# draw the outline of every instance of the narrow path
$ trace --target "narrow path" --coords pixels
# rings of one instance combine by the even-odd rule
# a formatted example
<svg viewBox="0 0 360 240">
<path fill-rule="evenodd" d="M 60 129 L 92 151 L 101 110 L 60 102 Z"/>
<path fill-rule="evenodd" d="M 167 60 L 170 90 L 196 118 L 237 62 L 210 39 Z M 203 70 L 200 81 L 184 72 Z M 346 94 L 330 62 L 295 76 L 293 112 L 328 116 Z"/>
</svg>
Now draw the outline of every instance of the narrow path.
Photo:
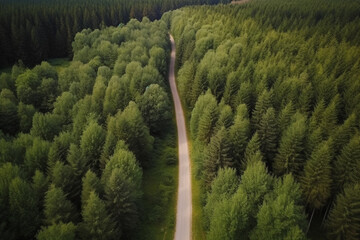
<svg viewBox="0 0 360 240">
<path fill-rule="evenodd" d="M 184 114 L 179 96 L 176 85 L 174 71 L 176 50 L 175 45 L 174 38 L 170 35 L 171 46 L 172 50 L 169 71 L 169 81 L 175 107 L 178 138 L 179 160 L 179 177 L 177 201 L 176 226 L 175 233 L 175 240 L 191 240 L 192 211 L 192 200 L 191 183 L 190 160 L 188 146 L 188 142 L 187 138 Z"/>
</svg>

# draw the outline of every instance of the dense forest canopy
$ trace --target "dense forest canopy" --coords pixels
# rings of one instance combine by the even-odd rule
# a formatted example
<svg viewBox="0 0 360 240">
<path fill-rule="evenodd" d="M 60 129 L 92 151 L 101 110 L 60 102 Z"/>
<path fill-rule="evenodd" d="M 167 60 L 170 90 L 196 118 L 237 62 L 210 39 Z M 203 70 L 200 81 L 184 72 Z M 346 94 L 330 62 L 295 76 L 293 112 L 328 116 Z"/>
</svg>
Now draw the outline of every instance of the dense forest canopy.
<svg viewBox="0 0 360 240">
<path fill-rule="evenodd" d="M 1 74 L 0 107 L 0 234 L 4 239 L 130 239 L 144 214 L 140 204 L 143 195 L 142 182 L 143 169 L 152 165 L 154 139 L 164 131 L 171 121 L 172 111 L 166 81 L 169 52 L 168 30 L 165 21 L 151 21 L 145 17 L 141 22 L 133 18 L 127 25 L 94 30 L 86 29 L 77 34 L 73 43 L 74 60 L 59 72 L 47 62 L 43 62 L 32 69 L 17 65 L 13 66 L 11 73 Z"/>
<path fill-rule="evenodd" d="M 360 239 L 359 211 L 360 153 L 359 117 L 360 113 L 360 1 L 259 0 L 240 5 L 186 7 L 166 14 L 162 17 L 168 21 L 177 44 L 178 85 L 182 98 L 190 113 L 190 134 L 193 141 L 192 159 L 195 163 L 195 174 L 202 187 L 203 225 L 207 239 L 237 239 L 241 236 L 247 239 L 305 239 L 310 227 L 310 236 L 320 240 L 326 235 L 330 239 Z"/>
<path fill-rule="evenodd" d="M 21 59 L 27 66 L 33 66 L 48 58 L 61 57 L 72 57 L 72 49 L 71 44 L 76 33 L 86 28 L 95 29 L 106 26 L 116 26 L 122 23 L 127 23 L 132 17 L 141 20 L 143 16 L 147 16 L 150 20 L 159 19 L 164 12 L 184 6 L 189 5 L 227 3 L 229 0 L 116 0 L 31 0 L 1 0 L 0 17 L 0 67 L 11 65 Z"/>
</svg>

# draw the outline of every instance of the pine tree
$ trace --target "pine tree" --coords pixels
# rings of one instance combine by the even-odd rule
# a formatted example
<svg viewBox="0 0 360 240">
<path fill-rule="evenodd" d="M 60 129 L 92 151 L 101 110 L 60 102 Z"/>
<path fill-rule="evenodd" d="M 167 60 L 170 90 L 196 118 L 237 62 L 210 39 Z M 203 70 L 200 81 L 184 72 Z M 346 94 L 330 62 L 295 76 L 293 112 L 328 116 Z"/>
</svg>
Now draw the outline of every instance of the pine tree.
<svg viewBox="0 0 360 240">
<path fill-rule="evenodd" d="M 142 170 L 139 166 L 134 156 L 131 152 L 124 150 L 120 150 L 114 154 L 106 165 L 102 178 L 105 188 L 105 195 L 107 202 L 107 207 L 119 224 L 118 226 L 125 230 L 132 229 L 135 227 L 138 220 L 138 202 L 142 194 L 141 188 L 142 174 Z"/>
<path fill-rule="evenodd" d="M 96 194 L 101 196 L 103 193 L 103 186 L 98 178 L 95 173 L 94 173 L 90 170 L 88 170 L 84 177 L 82 179 L 82 185 L 81 200 L 82 206 L 86 206 L 88 200 L 91 192 L 95 192 Z"/>
<path fill-rule="evenodd" d="M 12 229 L 16 234 L 18 238 L 29 238 L 33 237 L 36 231 L 40 224 L 39 212 L 38 203 L 38 197 L 31 187 L 31 185 L 26 182 L 18 177 L 11 181 L 9 188 L 9 205 L 11 214 L 10 219 Z"/>
<path fill-rule="evenodd" d="M 304 142 L 306 134 L 306 119 L 301 116 L 286 129 L 281 139 L 279 148 L 278 153 L 275 158 L 273 168 L 275 173 L 279 175 L 286 173 L 292 173 L 296 176 L 299 175 L 303 167 L 305 158 L 304 153 Z"/>
<path fill-rule="evenodd" d="M 76 238 L 76 233 L 77 227 L 71 222 L 69 223 L 65 223 L 53 224 L 47 227 L 42 227 L 42 228 L 37 235 L 37 240 L 46 240 L 50 239 L 63 240 L 75 240 Z"/>
<path fill-rule="evenodd" d="M 205 172 L 204 173 L 205 183 L 207 187 L 210 187 L 211 183 L 216 176 L 219 169 L 226 167 L 234 167 L 235 163 L 230 154 L 230 144 L 228 136 L 228 132 L 223 126 L 212 138 L 207 148 L 205 157 L 204 162 L 204 168 Z"/>
<path fill-rule="evenodd" d="M 83 207 L 82 213 L 83 221 L 80 226 L 80 234 L 82 237 L 82 239 L 119 239 L 120 233 L 118 229 L 116 229 L 116 225 L 110 214 L 108 212 L 105 204 L 93 190 L 89 195 L 89 199 L 85 202 L 87 203 Z"/>
<path fill-rule="evenodd" d="M 67 223 L 77 219 L 77 216 L 74 205 L 70 201 L 66 199 L 66 195 L 64 193 L 61 189 L 56 187 L 52 184 L 49 189 L 46 193 L 45 198 L 44 208 L 45 222 L 50 225 L 55 224 L 62 222 Z"/>
<path fill-rule="evenodd" d="M 349 142 L 347 145 L 345 145 L 341 152 L 337 157 L 333 167 L 334 175 L 334 184 L 337 189 L 341 189 L 345 186 L 343 185 L 360 183 L 360 137 L 356 134 Z"/>
<path fill-rule="evenodd" d="M 259 135 L 261 152 L 263 153 L 264 157 L 268 164 L 268 166 L 271 166 L 277 150 L 278 140 L 278 126 L 274 108 L 269 108 L 266 112 L 262 117 L 260 122 L 258 126 L 258 133 Z"/>
<path fill-rule="evenodd" d="M 248 165 L 241 178 L 241 181 L 239 187 L 239 191 L 241 191 L 248 197 L 249 201 L 249 228 L 247 229 L 252 229 L 256 224 L 256 216 L 265 196 L 270 190 L 273 184 L 273 178 L 269 175 L 264 163 L 260 161 L 254 161 L 253 163 Z"/>
<path fill-rule="evenodd" d="M 259 154 L 261 157 L 262 160 L 262 157 L 260 149 L 260 141 L 259 136 L 257 132 L 256 131 L 248 143 L 246 147 L 243 160 L 242 159 L 240 168 L 242 172 L 246 169 L 249 162 L 253 162 L 251 160 L 254 156 Z"/>
<path fill-rule="evenodd" d="M 238 169 L 240 169 L 241 165 L 242 160 L 243 161 L 245 149 L 250 135 L 250 123 L 249 119 L 244 116 L 240 113 L 237 113 L 236 118 L 235 116 L 234 124 L 230 127 L 229 131 L 229 135 L 231 146 L 231 152 Z M 245 110 L 247 114 L 247 110 L 245 106 Z M 246 105 L 241 105 L 244 106 Z"/>
<path fill-rule="evenodd" d="M 360 238 L 360 221 L 359 217 L 360 207 L 360 186 L 357 182 L 357 184 L 350 186 L 346 187 L 343 193 L 338 194 L 334 206 L 330 212 L 326 226 L 327 226 L 328 232 L 329 237 L 333 239 L 340 239 L 355 240 Z"/>
<path fill-rule="evenodd" d="M 86 162 L 88 167 L 97 172 L 99 167 L 99 162 L 102 148 L 105 142 L 106 133 L 105 132 L 100 125 L 99 125 L 95 122 L 90 122 L 86 128 L 85 129 L 81 137 L 80 146 L 82 157 Z"/>
<path fill-rule="evenodd" d="M 321 207 L 325 204 L 331 193 L 331 185 L 332 181 L 331 176 L 331 165 L 330 165 L 332 157 L 330 153 L 328 142 L 323 142 L 312 154 L 310 159 L 306 163 L 304 170 L 304 175 L 302 178 L 302 187 L 305 199 L 308 204 L 313 208 L 317 209 Z"/>
<path fill-rule="evenodd" d="M 204 95 L 200 96 L 197 101 L 191 115 L 190 124 L 191 135 L 194 139 L 198 139 L 204 143 L 208 143 L 213 133 L 214 128 L 218 117 L 218 112 L 219 112 L 216 99 L 211 93 L 212 92 L 208 91 Z"/>
<path fill-rule="evenodd" d="M 252 116 L 252 127 L 256 129 L 256 130 L 260 129 L 260 124 L 261 120 L 267 111 L 272 105 L 271 103 L 272 97 L 272 91 L 267 91 L 265 89 L 259 97 L 256 103 L 255 108 L 253 111 Z"/>
<path fill-rule="evenodd" d="M 225 199 L 229 199 L 236 192 L 239 183 L 239 179 L 236 175 L 236 170 L 232 168 L 220 168 L 216 177 L 211 184 L 211 189 L 207 196 L 206 203 L 204 210 L 204 217 L 205 215 L 204 224 L 205 228 L 208 229 L 210 222 L 213 217 L 214 211 L 218 204 Z"/>
</svg>

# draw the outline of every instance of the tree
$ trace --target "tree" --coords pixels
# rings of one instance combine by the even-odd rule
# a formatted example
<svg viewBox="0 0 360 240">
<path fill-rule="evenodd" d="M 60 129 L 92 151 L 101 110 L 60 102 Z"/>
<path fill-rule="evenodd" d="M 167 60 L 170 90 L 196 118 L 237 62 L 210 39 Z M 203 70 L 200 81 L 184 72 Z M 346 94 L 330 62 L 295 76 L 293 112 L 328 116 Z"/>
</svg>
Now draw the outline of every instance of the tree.
<svg viewBox="0 0 360 240">
<path fill-rule="evenodd" d="M 266 197 L 257 215 L 257 224 L 250 234 L 250 239 L 289 239 L 287 240 L 296 239 L 301 240 L 306 239 L 305 235 L 303 231 L 306 220 L 303 207 L 300 203 L 301 195 L 300 185 L 295 181 L 291 175 L 287 175 L 282 179 L 278 179 L 274 185 L 274 191 L 270 195 L 268 199 Z"/>
<path fill-rule="evenodd" d="M 105 195 L 107 202 L 108 209 L 112 212 L 114 218 L 117 219 L 118 227 L 125 230 L 132 229 L 134 228 L 138 220 L 138 202 L 142 194 L 141 187 L 142 175 L 142 171 L 137 162 L 134 155 L 130 152 L 125 150 L 120 150 L 114 154 L 106 165 L 102 178 L 105 188 Z"/>
<path fill-rule="evenodd" d="M 240 169 L 242 161 L 244 161 L 244 154 L 246 147 L 247 142 L 248 144 L 248 139 L 250 135 L 250 122 L 248 118 L 247 117 L 247 110 L 246 105 L 242 104 L 241 104 L 238 108 L 237 114 L 235 118 L 234 123 L 230 128 L 229 131 L 229 135 L 231 146 L 231 152 L 238 169 Z"/>
<path fill-rule="evenodd" d="M 80 147 L 83 160 L 86 161 L 86 165 L 96 172 L 98 171 L 99 167 L 99 162 L 102 149 L 105 142 L 105 139 L 106 135 L 105 130 L 101 129 L 103 128 L 95 122 L 90 122 L 85 129 L 81 137 L 80 143 Z"/>
<path fill-rule="evenodd" d="M 167 125 L 170 120 L 172 116 L 171 105 L 169 98 L 166 92 L 159 85 L 155 84 L 150 84 L 152 85 L 148 86 L 145 92 L 141 97 L 139 101 L 139 108 L 141 112 L 145 122 L 149 128 L 151 132 L 155 133 L 161 131 Z"/>
<path fill-rule="evenodd" d="M 247 232 L 249 204 L 248 203 L 249 200 L 243 190 L 239 189 L 232 198 L 226 199 L 219 203 L 215 209 L 212 217 L 210 221 L 210 230 L 207 235 L 207 239 L 224 239 L 228 240 L 237 239 L 241 236 L 247 236 Z"/>
<path fill-rule="evenodd" d="M 0 129 L 5 133 L 7 133 L 13 135 L 18 131 L 19 127 L 18 125 L 19 121 L 17 111 L 18 113 L 18 109 L 15 103 L 14 104 L 11 100 L 7 99 L 0 98 Z"/>
<path fill-rule="evenodd" d="M 326 226 L 327 228 L 329 237 L 336 239 L 341 239 L 354 240 L 359 239 L 360 235 L 360 221 L 358 215 L 360 208 L 360 201 L 359 203 L 360 195 L 360 186 L 359 183 L 345 187 L 345 188 L 343 193 L 339 193 L 336 199 L 334 206 L 330 212 Z"/>
<path fill-rule="evenodd" d="M 208 229 L 210 222 L 213 217 L 214 211 L 218 204 L 222 202 L 223 200 L 228 199 L 235 193 L 238 187 L 239 183 L 239 179 L 236 175 L 236 170 L 232 168 L 222 168 L 218 171 L 217 175 L 211 184 L 211 189 L 207 196 L 206 203 L 204 208 L 205 222 L 204 224 L 206 229 Z"/>
<path fill-rule="evenodd" d="M 54 108 L 53 113 L 54 113 L 60 116 L 63 120 L 64 124 L 70 124 L 72 121 L 72 115 L 71 111 L 73 107 L 73 106 L 76 102 L 76 98 L 75 97 L 72 93 L 68 92 L 63 92 L 56 100 L 56 101 L 54 104 Z"/>
<path fill-rule="evenodd" d="M 32 126 L 32 120 L 34 115 L 36 111 L 33 105 L 27 105 L 20 102 L 18 106 L 18 117 L 20 121 L 19 126 L 20 124 L 20 131 L 24 133 L 28 133 L 30 130 Z"/>
<path fill-rule="evenodd" d="M 319 209 L 320 207 L 324 206 L 327 200 L 331 194 L 331 185 L 332 181 L 331 174 L 331 165 L 330 165 L 332 158 L 330 151 L 328 142 L 323 142 L 318 148 L 313 151 L 310 158 L 306 163 L 304 170 L 304 174 L 301 180 L 302 187 L 303 193 L 307 203 L 308 203 L 313 210 L 308 227 L 309 230 L 315 209 Z"/>
<path fill-rule="evenodd" d="M 32 146 L 27 147 L 25 157 L 24 164 L 27 172 L 31 177 L 35 173 L 36 169 L 40 170 L 43 172 L 47 171 L 46 170 L 46 166 L 48 158 L 48 155 L 50 147 L 50 143 L 39 138 L 34 138 Z"/>
<path fill-rule="evenodd" d="M 26 104 L 32 104 L 36 107 L 39 107 L 41 100 L 41 99 L 38 94 L 37 88 L 41 85 L 41 80 L 36 73 L 30 70 L 26 70 L 23 74 L 19 75 L 16 79 L 16 86 L 17 96 L 19 100 L 20 101 Z"/>
<path fill-rule="evenodd" d="M 59 188 L 52 184 L 49 189 L 46 193 L 45 198 L 44 208 L 45 222 L 50 225 L 53 224 L 58 224 L 62 222 L 67 223 L 77 219 L 77 216 L 74 205 L 67 199 L 65 193 Z"/>
<path fill-rule="evenodd" d="M 341 152 L 337 157 L 335 161 L 333 170 L 334 174 L 334 184 L 336 189 L 340 190 L 346 185 L 351 184 L 355 184 L 360 182 L 360 137 L 356 134 L 344 147 Z"/>
<path fill-rule="evenodd" d="M 209 90 L 207 93 L 199 97 L 191 114 L 190 127 L 192 137 L 204 143 L 208 143 L 213 133 L 214 128 L 218 118 L 219 112 L 216 99 Z"/>
<path fill-rule="evenodd" d="M 256 216 L 265 196 L 270 190 L 273 184 L 273 179 L 268 173 L 266 167 L 264 163 L 260 161 L 255 161 L 248 165 L 241 178 L 239 187 L 239 191 L 241 191 L 248 197 L 249 201 L 249 229 L 252 229 L 256 224 Z"/>
<path fill-rule="evenodd" d="M 230 145 L 228 137 L 228 131 L 223 127 L 212 137 L 205 154 L 204 164 L 204 176 L 206 187 L 210 187 L 211 183 L 216 176 L 219 169 L 226 167 L 234 167 L 235 163 L 231 156 L 230 151 Z"/>
<path fill-rule="evenodd" d="M 11 182 L 9 189 L 9 204 L 11 216 L 10 215 L 10 220 L 12 228 L 12 231 L 16 232 L 17 238 L 29 238 L 33 237 L 40 224 L 39 212 L 38 203 L 38 197 L 29 184 L 20 178 L 16 176 Z"/>
<path fill-rule="evenodd" d="M 80 234 L 83 239 L 119 239 L 120 233 L 118 229 L 116 229 L 116 225 L 110 214 L 108 212 L 105 204 L 93 190 L 90 194 L 85 206 L 83 208 L 82 213 L 83 221 L 80 228 Z"/>
<path fill-rule="evenodd" d="M 260 124 L 261 120 L 266 113 L 270 107 L 272 107 L 271 101 L 272 99 L 272 91 L 267 91 L 265 89 L 259 97 L 256 103 L 255 108 L 253 111 L 252 116 L 252 125 L 256 130 L 260 129 Z"/>
<path fill-rule="evenodd" d="M 47 114 L 38 113 L 38 112 L 34 114 L 32 127 L 30 133 L 34 136 L 38 136 L 44 139 L 44 140 L 48 140 L 51 141 L 61 130 L 62 124 L 62 120 L 60 116 L 55 114 L 45 113 Z"/>
<path fill-rule="evenodd" d="M 53 224 L 47 227 L 43 227 L 37 235 L 37 240 L 46 240 L 50 239 L 57 240 L 75 240 L 76 238 L 76 233 L 77 227 L 71 222 L 69 223 L 65 223 Z"/>
<path fill-rule="evenodd" d="M 285 131 L 281 139 L 279 148 L 274 161 L 273 168 L 275 173 L 279 175 L 286 173 L 292 173 L 298 177 L 303 167 L 305 158 L 304 153 L 305 148 L 306 124 L 306 119 L 302 116 L 296 119 Z"/>
<path fill-rule="evenodd" d="M 312 154 L 310 159 L 306 163 L 304 170 L 304 175 L 302 179 L 302 187 L 306 201 L 312 207 L 317 209 L 324 205 L 326 201 L 330 195 L 332 178 L 331 180 L 331 168 L 330 163 L 332 158 L 329 147 L 328 142 L 323 142 Z"/>
<path fill-rule="evenodd" d="M 275 114 L 275 110 L 272 108 L 270 108 L 266 110 L 266 113 L 262 116 L 261 120 L 258 125 L 258 131 L 260 142 L 260 147 L 262 154 L 263 152 L 264 157 L 270 167 L 275 156 L 276 150 L 277 152 L 278 138 L 278 127 L 277 120 Z"/>
<path fill-rule="evenodd" d="M 91 170 L 88 170 L 84 177 L 82 179 L 82 183 L 81 202 L 83 207 L 86 206 L 88 200 L 91 192 L 95 192 L 97 194 L 101 196 L 103 193 L 103 186 L 100 181 L 100 179 L 96 176 L 95 172 L 94 174 Z"/>
<path fill-rule="evenodd" d="M 146 165 L 149 161 L 151 151 L 152 151 L 154 138 L 150 135 L 148 127 L 145 124 L 140 111 L 137 106 L 135 102 L 130 102 L 128 106 L 123 112 L 118 112 L 116 116 L 111 118 L 108 124 L 108 132 L 112 132 L 116 136 L 117 140 L 124 140 L 128 144 L 129 148 L 135 155 L 140 161 L 140 163 Z"/>
</svg>

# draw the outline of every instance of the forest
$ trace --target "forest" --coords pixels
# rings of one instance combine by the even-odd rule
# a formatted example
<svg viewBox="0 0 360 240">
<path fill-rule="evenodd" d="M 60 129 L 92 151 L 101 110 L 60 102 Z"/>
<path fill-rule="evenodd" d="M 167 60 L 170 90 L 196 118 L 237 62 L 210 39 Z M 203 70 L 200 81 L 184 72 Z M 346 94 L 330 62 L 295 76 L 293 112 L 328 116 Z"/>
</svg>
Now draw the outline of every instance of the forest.
<svg viewBox="0 0 360 240">
<path fill-rule="evenodd" d="M 241 239 L 260 240 L 359 240 L 360 234 L 360 2 L 351 0 L 251 0 L 241 4 L 228 4 L 229 0 L 90 0 L 0 0 L 0 67 L 12 66 L 11 70 L 0 72 L 0 239 L 63 239 L 173 239 L 177 180 L 177 146 L 173 104 L 167 79 L 170 55 L 169 32 L 174 36 L 176 44 L 176 79 L 187 122 L 193 179 L 192 187 L 193 201 L 192 239 L 225 240 Z M 45 60 L 65 56 L 72 61 L 58 69 Z"/>
<path fill-rule="evenodd" d="M 360 238 L 360 137 L 359 133 L 360 99 L 360 1 L 316 1 L 304 0 L 276 1 L 256 0 L 243 5 L 228 5 L 187 7 L 164 14 L 163 18 L 171 27 L 177 46 L 177 79 L 179 91 L 187 110 L 192 148 L 193 173 L 198 184 L 200 216 L 193 218 L 193 239 L 314 239 L 338 239 L 355 240 Z"/>
<path fill-rule="evenodd" d="M 71 59 L 73 54 L 72 48 L 72 44 L 75 34 L 83 29 L 95 29 L 127 23 L 132 18 L 136 18 L 141 21 L 142 17 L 145 16 L 152 20 L 159 19 L 164 12 L 184 6 L 198 4 L 216 4 L 221 2 L 226 3 L 230 0 L 124 0 L 26 0 L 0 0 L 0 67 L 10 66 L 20 60 L 27 66 L 32 67 L 44 60 L 51 58 L 68 57 Z"/>
<path fill-rule="evenodd" d="M 1 73 L 0 114 L 0 140 L 0 234 L 2 239 L 132 239 L 145 213 L 142 202 L 143 194 L 143 172 L 152 166 L 154 145 L 171 123 L 173 114 L 166 81 L 168 67 L 169 45 L 167 24 L 163 21 L 151 21 L 146 17 L 140 22 L 134 18 L 126 25 L 93 30 L 86 29 L 76 34 L 73 44 L 74 56 L 69 66 L 58 72 L 49 63 L 43 62 L 30 70 L 21 65 L 14 65 L 10 73 Z M 167 189 L 174 181 L 171 176 L 162 186 Z M 164 189 L 166 195 L 159 195 L 164 199 L 168 194 Z"/>
</svg>

